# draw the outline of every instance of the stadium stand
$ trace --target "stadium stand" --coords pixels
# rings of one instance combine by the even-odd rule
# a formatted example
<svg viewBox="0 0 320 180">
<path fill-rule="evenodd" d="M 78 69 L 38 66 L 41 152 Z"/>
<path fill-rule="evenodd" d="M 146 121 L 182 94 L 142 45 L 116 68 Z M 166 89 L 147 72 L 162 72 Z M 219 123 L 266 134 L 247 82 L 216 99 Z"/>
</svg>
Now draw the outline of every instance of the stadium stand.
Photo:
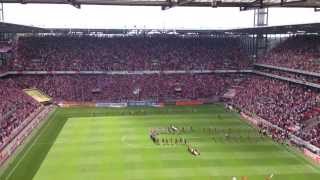
<svg viewBox="0 0 320 180">
<path fill-rule="evenodd" d="M 312 72 L 320 72 L 319 59 L 320 61 L 320 40 L 319 36 L 311 35 L 298 35 L 290 37 L 269 52 L 264 56 L 258 60 L 259 63 L 272 65 L 277 66 L 284 67 Z"/>
<path fill-rule="evenodd" d="M 318 147 L 320 147 L 320 126 L 319 124 L 317 125 L 313 128 L 307 132 L 304 133 L 303 136 L 304 139 L 309 141 L 314 145 Z"/>
<path fill-rule="evenodd" d="M 151 100 L 160 102 L 187 99 L 216 99 L 222 95 L 228 87 L 234 84 L 238 76 L 228 75 L 210 75 L 206 74 L 200 75 L 182 75 L 175 74 L 171 75 L 42 75 L 17 76 L 11 77 L 21 89 L 30 88 L 38 88 L 52 97 L 57 101 L 61 100 L 72 101 L 94 101 L 117 102 L 125 102 L 134 100 L 138 101 L 145 100 Z"/>
<path fill-rule="evenodd" d="M 225 69 L 238 69 L 246 67 L 250 64 L 246 55 L 240 47 L 240 41 L 236 38 L 205 38 L 187 37 L 183 38 L 179 37 L 113 37 L 114 38 L 82 36 L 80 37 L 74 36 L 46 36 L 44 37 L 20 37 L 17 46 L 17 58 L 11 65 L 11 69 L 19 71 L 26 70 L 41 71 L 39 70 L 54 71 L 97 71 L 101 70 L 116 71 L 162 70 L 202 70 Z"/>
<path fill-rule="evenodd" d="M 317 92 L 312 89 L 297 85 L 288 83 L 286 82 L 257 76 L 253 76 L 243 83 L 241 87 L 237 89 L 237 95 L 233 98 L 232 103 L 241 108 L 256 114 L 261 117 L 280 127 L 288 130 L 293 132 L 299 130 L 304 119 L 305 121 L 304 113 L 309 112 L 317 103 Z"/>
<path fill-rule="evenodd" d="M 80 103 L 88 103 L 92 107 L 105 107 L 97 104 L 117 104 L 109 107 L 126 107 L 131 102 L 156 102 L 158 106 L 171 105 L 196 105 L 221 101 L 227 101 L 226 106 L 233 110 L 238 110 L 240 115 L 251 118 L 251 125 L 255 121 L 261 134 L 269 135 L 278 142 L 286 143 L 287 138 L 302 147 L 301 151 L 308 152 L 320 162 L 320 48 L 319 23 L 312 24 L 221 30 L 156 30 L 157 34 L 150 36 L 151 29 L 107 29 L 100 31 L 96 29 L 77 29 L 75 33 L 68 29 L 45 29 L 5 23 L 0 23 L 0 94 L 0 165 L 10 157 L 15 150 L 34 130 L 40 122 L 50 114 L 60 102 Z M 268 19 L 268 10 L 263 8 L 276 7 L 312 7 L 316 12 L 320 10 L 318 0 L 308 0 L 288 1 L 284 0 L 236 1 L 231 0 L 217 1 L 204 0 L 194 1 L 185 0 L 167 1 L 120 1 L 112 0 L 82 1 L 70 0 L 61 2 L 57 0 L 49 1 L 45 0 L 29 1 L 4 0 L 0 3 L 49 3 L 68 4 L 80 9 L 82 5 L 92 4 L 107 5 L 159 6 L 164 10 L 180 6 L 199 7 L 240 7 L 240 11 L 254 10 L 255 26 L 267 26 L 260 19 Z M 287 156 L 281 158 L 289 160 L 287 169 L 278 162 L 281 172 L 270 166 L 274 163 L 267 157 L 261 158 L 257 167 L 253 167 L 253 159 L 248 152 L 245 158 L 250 158 L 250 167 L 259 170 L 259 175 L 263 174 L 266 167 L 270 174 L 266 179 L 272 179 L 274 175 L 282 175 L 282 170 L 289 175 L 292 167 L 302 175 L 305 169 L 315 173 L 315 169 L 309 165 L 304 169 L 300 160 L 292 161 Z M 284 40 L 270 50 L 268 38 L 273 34 L 287 34 Z M 282 156 L 278 148 L 273 149 L 264 143 L 259 146 L 272 151 L 271 155 Z M 187 149 L 194 155 L 200 155 L 199 151 L 189 144 Z M 244 162 L 244 167 L 240 167 L 242 163 L 235 164 L 245 171 L 248 165 L 242 156 L 239 160 Z M 241 175 L 233 168 L 227 169 L 228 163 L 223 161 L 227 170 L 236 175 Z M 256 142 L 256 137 L 251 138 L 249 130 L 247 140 Z M 230 128 L 227 133 L 223 130 L 224 137 L 228 140 Z M 20 159 L 17 165 L 9 163 L 14 169 L 19 168 Z M 125 137 L 122 133 L 121 143 L 128 145 L 124 141 Z M 238 148 L 244 152 L 252 150 L 248 148 Z M 80 168 L 73 166 L 84 171 L 90 171 L 90 168 Z M 261 147 L 255 157 L 261 156 Z M 243 136 L 233 138 L 241 141 Z M 190 114 L 197 110 L 190 108 Z M 6 179 L 15 171 L 10 171 Z M 225 175 L 217 171 L 215 175 Z M 220 178 L 211 173 L 212 178 Z M 90 111 L 93 119 L 96 114 Z M 246 175 L 240 179 L 249 179 Z M 207 133 L 205 127 L 202 133 Z M 220 120 L 220 113 L 216 116 Z M 91 132 L 87 139 L 91 139 Z M 314 150 L 313 145 L 319 147 Z M 238 179 L 233 175 L 231 179 Z M 213 141 L 216 135 L 212 134 Z M 222 158 L 217 159 L 222 162 Z"/>
<path fill-rule="evenodd" d="M 32 113 L 41 106 L 41 105 L 25 94 L 17 87 L 15 82 L 11 80 L 0 80 L 0 121 L 1 125 L 0 130 L 0 147 L 4 143 L 14 130 L 19 127 L 20 124 Z"/>
<path fill-rule="evenodd" d="M 29 108 L 21 108 L 21 116 L 26 116 L 40 105 L 22 93 L 22 89 L 37 88 L 52 97 L 55 102 L 65 101 L 80 102 L 112 102 L 149 101 L 164 102 L 182 100 L 198 100 L 215 101 L 225 94 L 229 89 L 235 89 L 235 95 L 231 98 L 232 104 L 242 109 L 253 113 L 265 119 L 271 123 L 319 146 L 319 124 L 304 130 L 308 120 L 319 116 L 318 103 L 318 90 L 314 88 L 256 75 L 230 74 L 208 74 L 176 73 L 180 70 L 188 71 L 193 70 L 241 70 L 253 67 L 247 55 L 242 48 L 239 38 L 213 38 L 162 36 L 104 37 L 78 36 L 31 36 L 29 37 L 20 37 L 15 46 L 16 59 L 8 64 L 9 70 L 18 72 L 27 71 L 31 72 L 44 71 L 48 74 L 36 75 L 28 75 L 22 74 L 6 76 L 2 81 L 9 87 L 24 100 L 20 106 Z M 308 71 L 318 72 L 316 61 L 319 57 L 318 40 L 316 36 L 293 36 L 277 46 L 263 57 L 259 59 L 259 63 Z M 316 83 L 320 82 L 318 77 L 264 68 L 255 68 L 259 71 L 276 75 Z M 120 75 L 110 74 L 56 74 L 49 72 L 56 71 L 64 72 L 73 71 L 77 72 L 84 71 L 92 72 L 101 71 L 107 72 L 156 71 L 161 72 L 154 74 L 125 74 Z M 267 129 L 277 137 L 284 137 L 283 131 Z M 15 95 L 9 95 L 3 100 L 4 104 L 10 104 L 10 97 Z M 4 107 L 2 112 L 8 112 L 17 105 L 11 105 L 9 109 Z M 162 74 L 161 71 L 172 71 L 172 74 Z"/>
</svg>

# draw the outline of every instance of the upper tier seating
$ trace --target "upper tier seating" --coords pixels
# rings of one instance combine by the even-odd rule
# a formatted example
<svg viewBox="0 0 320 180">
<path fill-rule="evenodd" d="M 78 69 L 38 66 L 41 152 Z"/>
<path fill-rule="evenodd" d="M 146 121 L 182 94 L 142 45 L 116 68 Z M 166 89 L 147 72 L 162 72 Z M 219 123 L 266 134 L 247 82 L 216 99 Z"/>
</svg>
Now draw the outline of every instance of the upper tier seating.
<svg viewBox="0 0 320 180">
<path fill-rule="evenodd" d="M 43 37 L 20 37 L 17 46 L 17 58 L 10 64 L 10 69 L 20 71 L 25 70 L 40 71 L 38 70 L 55 71 L 61 71 L 65 70 L 72 71 L 97 71 L 101 70 L 108 71 L 161 70 L 193 70 L 236 69 L 241 69 L 248 66 L 249 62 L 246 55 L 240 47 L 240 41 L 236 38 L 189 38 L 173 37 L 124 37 L 102 38 L 86 36 L 79 37 L 75 36 L 47 36 Z"/>
</svg>

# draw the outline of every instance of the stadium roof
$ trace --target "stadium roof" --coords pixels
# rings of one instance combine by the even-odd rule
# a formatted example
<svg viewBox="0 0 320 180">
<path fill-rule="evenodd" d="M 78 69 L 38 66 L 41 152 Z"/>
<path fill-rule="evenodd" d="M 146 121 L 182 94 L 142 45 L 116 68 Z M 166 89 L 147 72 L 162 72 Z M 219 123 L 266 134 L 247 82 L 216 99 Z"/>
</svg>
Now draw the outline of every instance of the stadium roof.
<svg viewBox="0 0 320 180">
<path fill-rule="evenodd" d="M 290 25 L 270 26 L 264 27 L 244 28 L 227 30 L 225 31 L 230 32 L 237 34 L 299 34 L 299 33 L 303 34 L 308 33 L 306 34 L 316 33 L 320 34 L 320 23 L 310 23 L 308 24 L 302 24 Z"/>
<path fill-rule="evenodd" d="M 203 35 L 218 34 L 224 34 L 225 30 L 207 30 L 187 29 L 84 29 L 78 28 L 72 29 L 58 28 L 55 28 L 51 29 L 46 29 L 50 32 L 55 33 L 67 33 L 71 32 L 76 33 L 94 33 L 113 34 L 126 34 L 135 33 L 140 34 L 138 33 L 153 34 L 163 34 L 161 33 L 172 34 L 176 33 L 179 34 L 199 34 Z"/>
<path fill-rule="evenodd" d="M 29 33 L 44 32 L 48 30 L 42 28 L 30 26 L 22 25 L 15 24 L 9 23 L 0 22 L 0 33 Z"/>
<path fill-rule="evenodd" d="M 285 25 L 278 26 L 256 27 L 249 28 L 229 29 L 219 30 L 209 29 L 205 30 L 193 29 L 170 29 L 166 30 L 152 29 L 142 29 L 144 30 L 136 29 L 66 29 L 62 28 L 54 29 L 46 29 L 51 32 L 56 33 L 80 32 L 85 33 L 93 33 L 116 34 L 125 34 L 131 32 L 138 32 L 138 31 L 146 33 L 151 33 L 155 34 L 164 32 L 168 34 L 172 33 L 185 34 L 192 34 L 207 35 L 216 34 L 214 35 L 223 34 L 232 34 L 236 35 L 245 34 L 300 34 L 320 33 L 320 23 L 311 23 L 307 24 Z"/>
<path fill-rule="evenodd" d="M 144 6 L 160 6 L 166 9 L 167 8 L 178 6 L 203 7 L 242 7 L 243 10 L 252 8 L 273 7 L 304 7 L 315 8 L 320 7 L 320 0 L 1 0 L 1 2 L 6 3 L 20 3 L 25 4 L 29 3 L 52 4 L 70 4 L 78 8 L 82 5 L 121 5 Z"/>
<path fill-rule="evenodd" d="M 224 34 L 276 34 L 305 34 L 316 33 L 320 34 L 320 23 L 299 24 L 293 25 L 270 26 L 264 27 L 243 28 L 235 29 L 227 29 L 221 30 L 209 29 L 205 30 L 197 29 L 169 29 L 165 30 L 161 29 L 92 29 L 70 28 L 54 28 L 46 29 L 37 27 L 22 25 L 7 23 L 0 22 L 0 33 L 71 33 L 69 32 L 78 33 L 83 33 L 87 34 L 92 33 L 115 34 L 126 34 L 132 32 L 140 32 L 154 34 L 158 34 L 162 33 L 171 34 L 177 33 L 178 34 L 197 34 L 201 35 Z"/>
</svg>

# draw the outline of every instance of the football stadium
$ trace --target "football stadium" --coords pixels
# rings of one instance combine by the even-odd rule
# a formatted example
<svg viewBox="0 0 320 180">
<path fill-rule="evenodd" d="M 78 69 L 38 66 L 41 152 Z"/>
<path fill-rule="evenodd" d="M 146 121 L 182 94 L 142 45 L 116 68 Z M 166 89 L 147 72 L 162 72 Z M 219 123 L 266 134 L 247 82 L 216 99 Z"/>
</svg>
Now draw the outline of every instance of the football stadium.
<svg viewBox="0 0 320 180">
<path fill-rule="evenodd" d="M 270 9 L 286 10 L 294 8 L 307 9 L 315 14 L 320 10 L 320 2 L 315 0 L 51 0 L 0 0 L 0 180 L 190 180 L 320 180 L 320 22 L 286 25 L 269 25 Z M 30 3 L 48 6 L 69 6 L 80 11 L 82 7 L 90 6 L 127 7 L 133 8 L 146 7 L 157 7 L 164 12 L 179 8 L 197 9 L 208 8 L 213 9 L 236 8 L 242 12 L 252 12 L 253 27 L 220 29 L 188 28 L 167 28 L 163 29 L 143 28 L 52 28 L 5 22 L 6 7 L 14 4 L 27 7 Z"/>
</svg>

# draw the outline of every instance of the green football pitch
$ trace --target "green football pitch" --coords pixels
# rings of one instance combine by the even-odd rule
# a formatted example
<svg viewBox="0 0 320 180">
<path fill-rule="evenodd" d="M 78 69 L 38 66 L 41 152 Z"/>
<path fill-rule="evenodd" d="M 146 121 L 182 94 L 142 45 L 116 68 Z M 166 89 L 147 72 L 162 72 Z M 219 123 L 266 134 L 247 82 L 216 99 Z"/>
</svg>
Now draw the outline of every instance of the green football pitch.
<svg viewBox="0 0 320 180">
<path fill-rule="evenodd" d="M 231 180 L 234 176 L 239 180 L 243 179 L 254 180 L 264 180 L 268 177 L 275 180 L 320 180 L 320 168 L 311 163 L 300 154 L 286 146 L 275 143 L 268 138 L 261 136 L 258 132 L 243 121 L 238 114 L 225 111 L 222 105 L 205 105 L 207 106 L 189 107 L 139 108 L 109 109 L 105 108 L 81 108 L 57 109 L 38 133 L 16 157 L 2 173 L 1 180 L 103 180 L 111 179 L 116 180 L 126 179 L 131 180 L 176 180 L 180 179 L 189 180 Z M 150 129 L 164 129 L 171 125 L 180 128 L 184 127 L 184 132 L 174 133 L 163 133 L 158 136 L 160 143 L 154 145 L 149 136 Z M 200 156 L 194 156 L 187 151 L 187 147 L 181 139 L 186 139 L 188 144 L 200 151 Z"/>
</svg>

